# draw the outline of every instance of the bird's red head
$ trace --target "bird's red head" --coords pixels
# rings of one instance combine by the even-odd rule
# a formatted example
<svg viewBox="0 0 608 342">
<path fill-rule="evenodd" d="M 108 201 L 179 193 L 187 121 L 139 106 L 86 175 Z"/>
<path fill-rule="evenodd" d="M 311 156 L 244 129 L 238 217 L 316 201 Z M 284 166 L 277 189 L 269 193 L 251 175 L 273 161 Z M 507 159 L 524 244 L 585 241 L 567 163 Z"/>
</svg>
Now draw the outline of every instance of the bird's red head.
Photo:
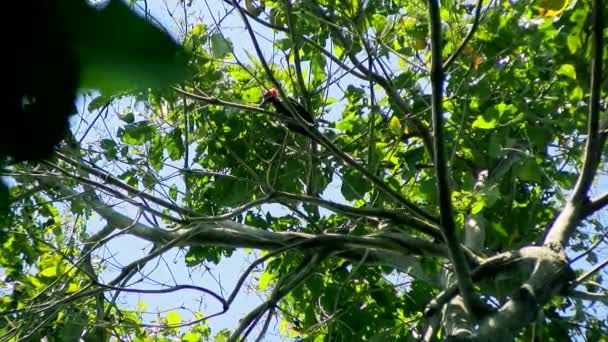
<svg viewBox="0 0 608 342">
<path fill-rule="evenodd" d="M 264 91 L 263 94 L 264 97 L 271 97 L 278 98 L 279 96 L 279 91 L 275 88 L 271 88 L 269 89 Z"/>
</svg>

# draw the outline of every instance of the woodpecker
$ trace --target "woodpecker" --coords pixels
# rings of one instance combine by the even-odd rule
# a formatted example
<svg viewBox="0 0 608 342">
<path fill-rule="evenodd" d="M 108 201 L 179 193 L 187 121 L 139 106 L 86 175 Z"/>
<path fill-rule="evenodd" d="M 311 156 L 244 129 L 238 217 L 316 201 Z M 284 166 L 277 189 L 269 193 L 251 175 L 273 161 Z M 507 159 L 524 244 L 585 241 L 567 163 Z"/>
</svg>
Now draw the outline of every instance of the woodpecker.
<svg viewBox="0 0 608 342">
<path fill-rule="evenodd" d="M 263 91 L 263 100 L 260 106 L 265 106 L 269 103 L 272 103 L 278 115 L 284 116 L 291 119 L 285 126 L 292 131 L 307 136 L 311 136 L 298 122 L 296 118 L 294 118 L 288 108 L 280 98 L 278 90 L 274 88 Z M 314 123 L 314 119 L 310 112 L 309 112 L 298 102 L 294 99 L 290 97 L 288 100 L 291 105 L 304 120 L 312 126 Z"/>
</svg>

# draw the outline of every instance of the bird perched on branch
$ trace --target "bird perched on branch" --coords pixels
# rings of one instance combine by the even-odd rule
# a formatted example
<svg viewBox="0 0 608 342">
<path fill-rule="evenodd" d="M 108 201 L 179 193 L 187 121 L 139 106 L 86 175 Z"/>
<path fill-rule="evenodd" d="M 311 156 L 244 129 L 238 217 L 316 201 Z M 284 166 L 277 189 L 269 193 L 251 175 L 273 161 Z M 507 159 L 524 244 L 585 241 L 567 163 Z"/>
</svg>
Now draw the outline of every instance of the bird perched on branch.
<svg viewBox="0 0 608 342">
<path fill-rule="evenodd" d="M 294 132 L 307 136 L 311 136 L 310 135 L 291 113 L 288 107 L 279 96 L 279 91 L 275 88 L 270 88 L 272 89 L 265 90 L 263 94 L 263 100 L 260 106 L 265 106 L 269 103 L 272 103 L 278 115 L 286 117 L 290 119 L 286 124 L 287 128 Z M 291 105 L 304 120 L 312 126 L 315 124 L 312 114 L 305 109 L 304 106 L 293 98 L 289 97 L 287 100 Z"/>
</svg>

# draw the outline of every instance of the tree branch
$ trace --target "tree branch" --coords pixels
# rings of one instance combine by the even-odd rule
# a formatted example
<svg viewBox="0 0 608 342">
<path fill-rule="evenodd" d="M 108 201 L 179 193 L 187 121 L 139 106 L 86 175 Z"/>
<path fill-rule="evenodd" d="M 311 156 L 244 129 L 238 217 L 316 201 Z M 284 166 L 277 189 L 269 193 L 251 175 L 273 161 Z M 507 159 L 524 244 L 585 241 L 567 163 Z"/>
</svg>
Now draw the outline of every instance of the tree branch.
<svg viewBox="0 0 608 342">
<path fill-rule="evenodd" d="M 357 208 L 329 201 L 320 198 L 287 193 L 283 192 L 273 192 L 272 197 L 284 198 L 288 200 L 299 201 L 318 205 L 330 210 L 344 214 L 353 216 L 366 217 L 373 217 L 387 219 L 397 224 L 404 224 L 414 228 L 439 240 L 442 240 L 441 231 L 437 226 L 424 220 L 406 215 L 401 212 L 392 209 L 370 208 Z"/>
<path fill-rule="evenodd" d="M 605 207 L 608 203 L 608 192 L 607 192 L 602 195 L 598 197 L 593 199 L 583 207 L 582 218 L 585 218 L 591 215 Z"/>
<path fill-rule="evenodd" d="M 431 72 L 430 76 L 432 89 L 432 112 L 434 155 L 434 166 L 437 179 L 437 186 L 440 210 L 440 223 L 444 237 L 454 269 L 461 295 L 469 312 L 475 315 L 479 300 L 476 296 L 469 268 L 462 250 L 457 233 L 452 211 L 451 192 L 449 186 L 448 173 L 443 134 L 443 115 L 442 100 L 443 94 L 444 72 L 441 62 L 442 58 L 441 20 L 439 10 L 439 3 L 435 0 L 428 0 L 431 41 Z"/>
<path fill-rule="evenodd" d="M 572 297 L 596 302 L 597 301 L 601 302 L 607 305 L 608 305 L 608 293 L 595 293 L 584 291 L 579 290 L 575 290 L 570 293 Z"/>
<path fill-rule="evenodd" d="M 608 266 L 608 257 L 601 262 L 595 265 L 593 268 L 579 276 L 576 280 L 576 283 L 581 283 L 583 282 L 605 267 Z"/>
<path fill-rule="evenodd" d="M 601 160 L 601 152 L 606 138 L 599 133 L 600 89 L 602 75 L 603 53 L 603 46 L 602 42 L 604 25 L 603 11 L 604 7 L 602 0 L 592 0 L 592 32 L 591 91 L 588 120 L 587 139 L 585 149 L 582 170 L 572 191 L 572 196 L 549 230 L 544 242 L 548 246 L 556 250 L 562 250 L 573 232 L 580 222 L 584 215 L 588 201 L 588 193 L 596 174 L 598 165 Z"/>
</svg>

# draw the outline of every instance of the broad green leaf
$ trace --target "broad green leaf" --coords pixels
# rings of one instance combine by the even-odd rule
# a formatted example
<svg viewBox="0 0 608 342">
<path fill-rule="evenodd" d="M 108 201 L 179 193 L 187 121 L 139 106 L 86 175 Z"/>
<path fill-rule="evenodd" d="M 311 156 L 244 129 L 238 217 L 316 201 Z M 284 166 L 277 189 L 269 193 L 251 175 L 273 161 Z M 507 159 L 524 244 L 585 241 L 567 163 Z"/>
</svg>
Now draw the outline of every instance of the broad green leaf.
<svg viewBox="0 0 608 342">
<path fill-rule="evenodd" d="M 177 194 L 178 194 L 177 190 L 177 186 L 174 184 L 170 186 L 169 192 L 169 196 L 173 201 L 177 200 Z"/>
<path fill-rule="evenodd" d="M 179 128 L 177 128 L 165 136 L 164 140 L 166 149 L 170 158 L 174 161 L 182 158 L 184 154 L 184 145 L 182 139 L 182 130 Z"/>
<path fill-rule="evenodd" d="M 258 289 L 263 290 L 264 290 L 268 287 L 270 283 L 274 278 L 273 274 L 268 272 L 263 272 L 258 282 Z"/>
<path fill-rule="evenodd" d="M 485 206 L 485 202 L 484 200 L 480 200 L 476 202 L 471 209 L 471 214 L 475 215 L 482 211 Z"/>
<path fill-rule="evenodd" d="M 156 183 L 156 178 L 151 174 L 147 172 L 142 176 L 142 183 L 146 190 L 153 190 Z"/>
<path fill-rule="evenodd" d="M 560 68 L 555 72 L 559 75 L 563 75 L 570 78 L 574 80 L 576 80 L 576 73 L 574 65 L 570 64 L 564 64 L 560 66 Z"/>
<path fill-rule="evenodd" d="M 567 40 L 567 45 L 571 54 L 575 54 L 582 45 L 580 34 L 576 33 L 572 33 L 568 35 Z"/>
<path fill-rule="evenodd" d="M 45 268 L 40 271 L 40 275 L 46 277 L 55 277 L 57 274 L 57 266 L 50 266 Z"/>
<path fill-rule="evenodd" d="M 518 170 L 517 174 L 520 179 L 526 181 L 531 181 L 539 183 L 542 178 L 542 174 L 540 169 L 533 158 L 525 158 L 520 164 L 517 169 Z"/>
<path fill-rule="evenodd" d="M 74 283 L 70 283 L 65 291 L 66 294 L 69 294 L 74 293 L 81 289 L 79 285 Z"/>
<path fill-rule="evenodd" d="M 61 327 L 60 333 L 60 337 L 62 341 L 76 341 L 80 340 L 81 335 L 84 328 L 82 321 L 76 317 L 72 316 L 67 318 L 67 322 Z"/>
<path fill-rule="evenodd" d="M 140 301 L 138 302 L 137 311 L 140 312 L 146 312 L 148 306 L 146 302 Z"/>
<path fill-rule="evenodd" d="M 109 102 L 111 98 L 107 96 L 101 95 L 100 95 L 95 98 L 88 103 L 87 109 L 89 112 L 93 112 L 94 110 L 99 109 L 103 107 Z"/>
<path fill-rule="evenodd" d="M 225 57 L 232 52 L 233 46 L 231 41 L 223 36 L 223 34 L 219 33 L 215 33 L 210 37 L 211 41 L 211 47 L 213 56 L 219 59 L 221 59 Z"/>
<path fill-rule="evenodd" d="M 132 124 L 135 120 L 134 113 L 130 111 L 122 115 L 119 116 L 120 120 L 128 124 Z"/>
<path fill-rule="evenodd" d="M 392 116 L 389 122 L 389 128 L 392 134 L 396 136 L 401 136 L 403 132 L 400 120 L 395 116 Z"/>
<path fill-rule="evenodd" d="M 214 336 L 214 341 L 219 342 L 223 342 L 227 341 L 231 334 L 229 330 L 225 329 L 224 329 Z"/>
<path fill-rule="evenodd" d="M 150 147 L 148 154 L 148 161 L 155 171 L 159 171 L 162 167 L 163 159 L 163 153 L 164 149 L 163 148 L 162 139 L 160 135 L 154 137 Z"/>
<path fill-rule="evenodd" d="M 583 100 L 584 94 L 584 93 L 583 89 L 579 86 L 576 86 L 570 95 L 570 101 L 575 102 L 577 102 Z"/>
<path fill-rule="evenodd" d="M 188 332 L 182 336 L 182 341 L 185 342 L 198 342 L 202 340 L 202 336 L 198 333 L 192 332 Z"/>
<path fill-rule="evenodd" d="M 116 143 L 111 139 L 102 139 L 100 142 L 100 147 L 105 150 L 112 149 L 116 147 Z"/>
<path fill-rule="evenodd" d="M 472 127 L 474 128 L 487 129 L 493 129 L 497 124 L 497 120 L 493 118 L 488 121 L 481 115 L 479 115 L 476 120 L 472 123 Z"/>
<path fill-rule="evenodd" d="M 141 121 L 131 124 L 127 125 L 123 127 L 118 130 L 118 135 L 125 144 L 138 146 L 148 141 L 152 140 L 155 133 L 155 128 L 150 122 L 146 121 Z"/>
<path fill-rule="evenodd" d="M 506 237 L 509 235 L 508 233 L 500 223 L 498 223 L 492 222 L 491 225 L 493 231 L 504 237 Z"/>
<path fill-rule="evenodd" d="M 187 54 L 177 42 L 166 32 L 132 10 L 123 1 L 111 0 L 99 10 L 89 6 L 87 2 L 71 0 L 60 4 L 56 10 L 63 16 L 62 23 L 65 29 L 72 34 L 72 46 L 78 58 L 81 68 L 81 88 L 96 89 L 111 93 L 127 90 L 162 87 L 186 79 L 191 72 L 187 64 Z"/>
<path fill-rule="evenodd" d="M 344 175 L 342 181 L 341 192 L 345 199 L 348 201 L 356 200 L 362 198 L 371 188 L 368 182 L 359 174 L 355 171 L 348 170 Z"/>
<path fill-rule="evenodd" d="M 167 320 L 167 325 L 172 326 L 181 324 L 181 318 L 178 312 L 174 311 L 172 311 L 168 313 L 166 318 Z"/>
</svg>

